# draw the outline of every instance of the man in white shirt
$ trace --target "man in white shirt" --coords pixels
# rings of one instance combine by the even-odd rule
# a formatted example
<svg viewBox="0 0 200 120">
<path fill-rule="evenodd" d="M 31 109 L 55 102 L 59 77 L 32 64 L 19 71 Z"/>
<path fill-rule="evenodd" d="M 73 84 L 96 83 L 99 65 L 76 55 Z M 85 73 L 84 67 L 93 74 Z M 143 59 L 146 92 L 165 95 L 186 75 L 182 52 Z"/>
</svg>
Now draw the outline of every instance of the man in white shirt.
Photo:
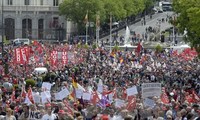
<svg viewBox="0 0 200 120">
<path fill-rule="evenodd" d="M 46 105 L 47 109 L 46 107 L 47 114 L 43 115 L 42 120 L 56 120 L 57 119 L 56 115 L 52 112 L 51 107 L 51 105 L 49 104 Z"/>
</svg>

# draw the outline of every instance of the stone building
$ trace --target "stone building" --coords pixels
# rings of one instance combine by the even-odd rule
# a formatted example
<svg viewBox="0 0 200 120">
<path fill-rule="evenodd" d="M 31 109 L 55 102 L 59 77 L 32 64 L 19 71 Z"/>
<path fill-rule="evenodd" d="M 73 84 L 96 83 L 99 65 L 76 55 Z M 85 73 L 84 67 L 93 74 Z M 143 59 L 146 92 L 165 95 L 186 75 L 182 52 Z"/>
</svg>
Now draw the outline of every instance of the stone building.
<svg viewBox="0 0 200 120">
<path fill-rule="evenodd" d="M 45 40 L 51 39 L 52 40 L 65 40 L 67 35 L 68 37 L 70 33 L 70 32 L 74 31 L 73 24 L 70 22 L 66 22 L 65 18 L 63 16 L 59 16 L 58 5 L 64 0 L 0 0 L 0 27 L 2 31 L 2 17 L 3 15 L 4 23 L 4 27 L 5 35 L 7 39 L 24 38 L 34 39 Z"/>
</svg>

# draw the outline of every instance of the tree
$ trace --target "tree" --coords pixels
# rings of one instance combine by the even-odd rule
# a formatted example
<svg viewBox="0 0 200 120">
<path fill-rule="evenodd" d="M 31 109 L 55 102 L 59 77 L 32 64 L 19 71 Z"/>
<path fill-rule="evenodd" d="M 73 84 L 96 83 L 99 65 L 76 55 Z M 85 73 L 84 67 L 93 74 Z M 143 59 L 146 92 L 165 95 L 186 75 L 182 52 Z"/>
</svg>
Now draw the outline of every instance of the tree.
<svg viewBox="0 0 200 120">
<path fill-rule="evenodd" d="M 196 48 L 197 52 L 200 53 L 200 25 L 199 27 L 200 21 L 200 9 L 199 4 L 200 6 L 200 1 L 198 0 L 173 0 L 173 6 L 174 10 L 178 15 L 177 22 L 177 26 L 182 33 L 183 33 L 186 28 L 187 30 L 187 36 L 186 41 L 191 43 L 192 47 Z"/>
<path fill-rule="evenodd" d="M 73 21 L 73 22 L 77 23 L 79 28 L 84 28 L 84 19 L 88 10 L 88 20 L 91 21 L 95 21 L 97 12 L 100 14 L 101 18 L 101 19 L 105 19 L 103 15 L 104 15 L 103 2 L 98 0 L 64 0 L 63 3 L 60 4 L 59 8 L 60 14 L 65 16 L 67 20 Z"/>
<path fill-rule="evenodd" d="M 67 20 L 73 21 L 74 22 L 78 24 L 79 30 L 81 30 L 81 28 L 84 28 L 84 19 L 87 12 L 88 10 L 88 20 L 91 22 L 95 22 L 97 14 L 100 16 L 101 22 L 108 22 L 110 17 L 110 15 L 111 13 L 114 19 L 115 17 L 115 20 L 120 20 L 125 18 L 131 15 L 135 15 L 144 10 L 145 6 L 144 0 L 118 0 L 117 2 L 113 0 L 64 0 L 63 3 L 60 4 L 59 8 L 60 14 L 65 16 Z"/>
</svg>

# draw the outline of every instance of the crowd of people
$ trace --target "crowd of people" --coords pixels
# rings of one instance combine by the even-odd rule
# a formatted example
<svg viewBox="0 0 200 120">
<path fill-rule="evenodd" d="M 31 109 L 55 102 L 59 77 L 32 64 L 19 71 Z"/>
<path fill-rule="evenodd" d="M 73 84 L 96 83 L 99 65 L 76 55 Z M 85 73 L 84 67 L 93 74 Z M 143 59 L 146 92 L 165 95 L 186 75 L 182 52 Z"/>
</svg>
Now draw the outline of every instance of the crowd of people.
<svg viewBox="0 0 200 120">
<path fill-rule="evenodd" d="M 200 62 L 195 52 L 191 50 L 183 51 L 180 53 L 171 49 L 164 49 L 159 52 L 152 49 L 134 49 L 128 50 L 116 49 L 111 52 L 104 47 L 92 48 L 86 46 L 61 44 L 54 45 L 46 43 L 36 43 L 40 45 L 41 49 L 36 49 L 39 47 L 33 44 L 28 46 L 33 50 L 29 57 L 31 62 L 22 65 L 15 63 L 15 54 L 13 46 L 7 46 L 8 51 L 9 73 L 10 74 L 2 76 L 1 80 L 2 86 L 1 85 L 0 114 L 0 120 L 200 120 L 200 114 L 199 104 L 200 100 Z M 145 83 L 159 83 L 161 88 L 160 95 L 158 96 L 143 97 L 142 86 Z M 68 52 L 68 64 L 63 64 L 58 59 L 58 63 L 54 66 L 50 63 L 51 55 L 51 50 L 63 50 Z M 32 73 L 35 68 L 40 66 L 48 68 L 48 73 L 44 73 L 40 74 Z M 36 84 L 35 86 L 27 86 L 26 79 L 31 79 L 35 80 Z M 37 61 L 31 57 L 37 55 L 41 58 Z M 134 91 L 129 92 L 127 88 L 135 88 Z M 62 91 L 66 91 L 61 94 L 57 94 Z M 40 97 L 36 100 L 35 96 L 39 96 Z M 49 77 L 40 77 L 42 76 L 51 76 Z M 44 85 L 44 83 L 49 85 Z"/>
</svg>

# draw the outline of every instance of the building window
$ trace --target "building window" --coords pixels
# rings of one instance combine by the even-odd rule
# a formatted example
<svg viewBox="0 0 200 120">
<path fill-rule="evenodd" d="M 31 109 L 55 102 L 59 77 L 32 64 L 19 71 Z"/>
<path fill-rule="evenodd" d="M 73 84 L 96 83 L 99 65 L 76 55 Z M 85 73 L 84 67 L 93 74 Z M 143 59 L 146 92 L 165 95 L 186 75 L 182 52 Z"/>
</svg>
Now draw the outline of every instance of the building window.
<svg viewBox="0 0 200 120">
<path fill-rule="evenodd" d="M 53 6 L 58 6 L 59 4 L 59 0 L 53 0 Z"/>
<path fill-rule="evenodd" d="M 7 4 L 9 5 L 13 5 L 13 0 L 7 0 Z"/>
<path fill-rule="evenodd" d="M 40 5 L 43 5 L 44 3 L 44 1 L 42 0 L 40 0 Z"/>
<path fill-rule="evenodd" d="M 30 5 L 30 0 L 24 0 L 24 4 L 26 5 Z"/>
<path fill-rule="evenodd" d="M 57 17 L 53 17 L 53 26 L 54 28 L 58 28 L 59 22 L 59 18 Z"/>
</svg>

